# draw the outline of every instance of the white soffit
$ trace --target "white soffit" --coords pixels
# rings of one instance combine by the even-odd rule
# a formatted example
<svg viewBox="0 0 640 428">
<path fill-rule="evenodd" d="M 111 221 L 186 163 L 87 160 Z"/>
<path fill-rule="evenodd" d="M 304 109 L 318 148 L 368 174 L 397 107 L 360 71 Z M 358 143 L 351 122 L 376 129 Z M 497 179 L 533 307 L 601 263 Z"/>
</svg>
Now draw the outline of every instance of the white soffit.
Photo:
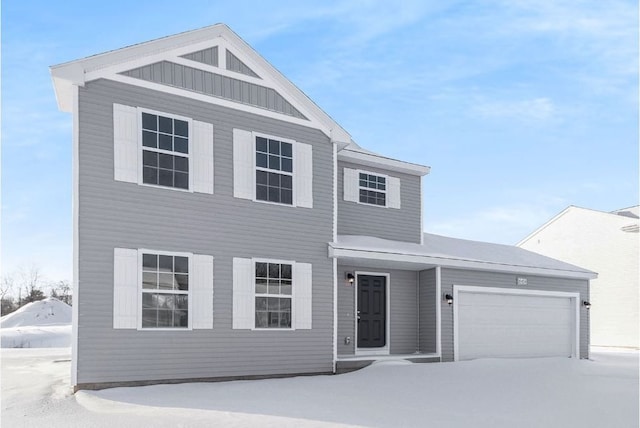
<svg viewBox="0 0 640 428">
<path fill-rule="evenodd" d="M 431 167 L 420 165 L 402 161 L 386 157 L 371 152 L 359 151 L 346 148 L 338 152 L 338 160 L 353 163 L 360 165 L 388 169 L 412 175 L 423 176 L 429 174 Z"/>
</svg>

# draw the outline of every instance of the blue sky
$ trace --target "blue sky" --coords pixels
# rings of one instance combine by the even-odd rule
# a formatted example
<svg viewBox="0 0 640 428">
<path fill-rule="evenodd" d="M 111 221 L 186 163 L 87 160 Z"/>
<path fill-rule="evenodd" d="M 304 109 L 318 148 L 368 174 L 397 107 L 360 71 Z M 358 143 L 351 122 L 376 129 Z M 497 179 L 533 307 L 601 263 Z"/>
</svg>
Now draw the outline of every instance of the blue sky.
<svg viewBox="0 0 640 428">
<path fill-rule="evenodd" d="M 57 109 L 48 66 L 172 34 L 224 21 L 340 124 L 364 147 L 385 155 L 431 166 L 433 172 L 424 178 L 425 231 L 457 237 L 513 244 L 570 204 L 607 211 L 638 204 L 638 13 L 636 1 L 540 1 L 516 0 L 473 2 L 411 1 L 392 2 L 358 1 L 289 2 L 207 1 L 63 2 L 6 0 L 2 2 L 2 263 L 5 274 L 26 265 L 37 265 L 50 280 L 71 279 L 71 116 Z"/>
</svg>

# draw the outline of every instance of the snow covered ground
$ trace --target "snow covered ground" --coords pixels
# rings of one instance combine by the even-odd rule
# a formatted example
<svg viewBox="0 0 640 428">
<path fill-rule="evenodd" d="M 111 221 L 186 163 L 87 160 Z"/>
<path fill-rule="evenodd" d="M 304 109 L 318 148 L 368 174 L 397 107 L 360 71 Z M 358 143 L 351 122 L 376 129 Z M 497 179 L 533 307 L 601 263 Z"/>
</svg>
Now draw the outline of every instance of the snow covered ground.
<svg viewBox="0 0 640 428">
<path fill-rule="evenodd" d="M 68 384 L 69 349 L 2 349 L 2 427 L 175 427 L 322 427 L 337 426 L 404 427 L 534 427 L 563 428 L 638 427 L 638 352 L 593 352 L 591 361 L 557 358 L 509 360 L 489 359 L 455 363 L 414 364 L 399 362 L 386 362 L 346 375 L 216 383 L 199 383 L 110 389 L 92 392 L 83 391 L 71 396 Z"/>
<path fill-rule="evenodd" d="M 28 303 L 16 311 L 0 318 L 0 339 L 2 348 L 33 348 L 66 347 L 70 346 L 72 309 L 69 305 L 55 298 L 48 298 L 40 301 Z"/>
</svg>

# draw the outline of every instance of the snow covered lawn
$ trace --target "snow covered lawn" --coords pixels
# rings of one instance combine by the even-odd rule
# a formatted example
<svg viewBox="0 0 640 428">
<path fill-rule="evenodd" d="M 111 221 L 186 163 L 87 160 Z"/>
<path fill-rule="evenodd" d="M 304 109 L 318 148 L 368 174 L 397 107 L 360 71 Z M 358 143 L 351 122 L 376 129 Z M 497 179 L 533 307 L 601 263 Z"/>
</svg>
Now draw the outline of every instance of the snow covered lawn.
<svg viewBox="0 0 640 428">
<path fill-rule="evenodd" d="M 492 359 L 453 363 L 416 364 L 387 362 L 345 375 L 215 383 L 201 383 L 122 388 L 91 392 L 83 391 L 71 396 L 68 386 L 69 349 L 2 349 L 2 426 L 95 427 L 138 427 L 153 426 L 288 427 L 367 426 L 394 427 L 569 427 L 638 427 L 638 352 L 593 352 L 591 361 L 555 358 L 543 359 L 502 360 Z"/>
</svg>

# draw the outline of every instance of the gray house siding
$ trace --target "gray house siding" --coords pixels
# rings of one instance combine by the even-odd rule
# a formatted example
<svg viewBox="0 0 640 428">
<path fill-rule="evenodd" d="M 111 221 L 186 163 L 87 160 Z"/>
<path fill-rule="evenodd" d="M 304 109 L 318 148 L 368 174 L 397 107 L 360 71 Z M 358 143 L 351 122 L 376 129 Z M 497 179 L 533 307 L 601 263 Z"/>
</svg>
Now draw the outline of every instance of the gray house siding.
<svg viewBox="0 0 640 428">
<path fill-rule="evenodd" d="M 80 88 L 79 109 L 79 261 L 78 384 L 92 383 L 323 372 L 332 371 L 333 309 L 333 263 L 327 256 L 327 242 L 331 242 L 333 205 L 332 182 L 332 144 L 320 131 L 202 102 L 105 80 L 98 80 Z M 214 256 L 214 328 L 210 330 L 178 331 L 145 331 L 113 329 L 114 247 L 190 252 Z M 142 107 L 188 117 L 214 125 L 215 190 L 213 195 L 183 192 L 114 181 L 113 103 Z M 232 257 L 262 257 L 313 263 L 313 326 L 311 330 L 277 331 L 232 330 Z M 297 208 L 254 202 L 233 197 L 232 131 L 234 127 L 295 139 L 313 146 L 313 209 Z"/>
<path fill-rule="evenodd" d="M 436 294 L 437 290 L 436 283 L 436 269 L 420 271 L 419 276 L 419 348 L 422 353 L 436 353 L 437 350 L 436 345 L 437 336 L 436 335 L 437 323 L 436 306 L 441 300 Z"/>
<path fill-rule="evenodd" d="M 202 70 L 167 61 L 163 61 L 126 71 L 121 74 L 131 77 L 166 85 L 182 88 L 190 91 L 227 99 L 241 103 L 281 113 L 285 115 L 307 120 L 305 116 L 293 106 L 274 89 Z"/>
<path fill-rule="evenodd" d="M 417 272 L 413 271 L 363 268 L 339 265 L 337 274 L 338 284 L 338 327 L 337 348 L 339 356 L 355 355 L 356 340 L 355 333 L 355 285 L 346 285 L 345 278 L 345 272 L 376 272 L 389 274 L 389 301 L 390 305 L 389 322 L 390 354 L 407 354 L 416 352 L 418 345 L 418 325 Z M 351 338 L 350 344 L 345 343 L 345 337 Z"/>
<path fill-rule="evenodd" d="M 387 239 L 419 243 L 422 235 L 421 224 L 421 194 L 420 177 L 339 161 L 338 166 L 338 234 L 345 235 L 357 235 L 372 236 Z M 352 202 L 344 200 L 344 187 L 344 168 L 360 169 L 401 178 L 401 208 L 397 209 L 374 206 Z"/>
<path fill-rule="evenodd" d="M 570 292 L 579 292 L 581 300 L 589 300 L 588 280 L 584 280 L 557 278 L 475 271 L 469 270 L 447 269 L 443 268 L 441 274 L 441 293 L 453 293 L 453 285 L 482 286 L 486 287 L 515 288 L 538 290 Z M 453 321 L 453 307 L 440 299 L 441 309 L 442 361 L 454 361 Z M 588 358 L 589 342 L 589 327 L 588 310 L 580 308 L 580 358 Z M 515 286 L 517 276 L 525 276 L 528 280 L 527 286 Z"/>
</svg>

